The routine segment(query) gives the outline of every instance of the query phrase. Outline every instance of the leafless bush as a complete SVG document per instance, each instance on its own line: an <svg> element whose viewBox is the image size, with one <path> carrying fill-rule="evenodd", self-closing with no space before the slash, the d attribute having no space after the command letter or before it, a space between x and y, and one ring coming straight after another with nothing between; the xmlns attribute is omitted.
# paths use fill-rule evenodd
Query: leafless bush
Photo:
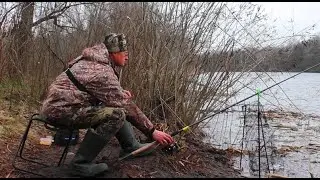
<svg viewBox="0 0 320 180"><path fill-rule="evenodd" d="M123 86L133 89L137 100L147 113L160 106L158 114L164 119L169 115L167 105L182 119L184 124L189 124L208 115L210 111L219 107L232 96L235 92L228 92L229 88L241 77L242 73L236 75L233 70L240 64L233 57L233 49L242 48L252 44L252 34L245 32L247 28L260 30L256 32L263 42L267 36L267 28L263 28L263 16L260 17L256 7L249 3L227 8L225 3L204 3L189 2L185 3L142 3L138 4L116 3L110 6L114 24L118 23L114 31L126 32L130 40L130 63L123 74ZM258 64L254 60L255 54L248 50L251 56L247 65L253 65ZM205 81L199 86L198 80L205 75ZM243 19L243 27L239 26L239 19ZM205 62L210 68L205 70L203 66ZM249 71L246 66L240 72ZM204 109L204 113L200 115L200 109ZM215 59L209 54L216 54ZM217 101L224 97L225 101ZM169 102L163 103L168 98ZM171 120L175 117L171 115Z"/></svg>
<svg viewBox="0 0 320 180"><path fill-rule="evenodd" d="M18 64L11 72L19 73L30 86L31 96L38 99L48 85L63 69L66 62L79 55L83 48L103 41L104 36L109 32L124 33L128 37L129 45L129 65L123 69L121 80L122 85L133 92L136 102L151 118L165 121L170 120L171 127L178 128L185 124L189 124L207 116L210 112L223 106L236 92L230 91L230 87L246 72L260 63L257 59L257 53L248 47L261 43L270 36L271 31L264 25L265 17L261 15L257 7L250 3L194 2L103 2L96 3L38 2L33 4L33 10L29 9L27 15L17 13L16 22L9 22L5 21L1 24L2 32L9 33L2 41L2 48L12 49L6 53L1 53L1 64L11 64L0 68L1 78L14 64ZM22 22L23 17L29 15L32 11L35 16L30 24L30 16L24 21L28 30L32 29L32 35L28 40L28 45L24 53L28 53L28 58L22 58L22 53L16 53L18 43L13 46L9 45L10 39L18 35L9 32L13 29L21 26L13 26ZM16 8L15 12L24 12L20 7L28 7L29 3L21 3L6 7L5 12L14 12L9 8ZM241 63L235 55L237 50L246 48L246 58Z"/></svg>

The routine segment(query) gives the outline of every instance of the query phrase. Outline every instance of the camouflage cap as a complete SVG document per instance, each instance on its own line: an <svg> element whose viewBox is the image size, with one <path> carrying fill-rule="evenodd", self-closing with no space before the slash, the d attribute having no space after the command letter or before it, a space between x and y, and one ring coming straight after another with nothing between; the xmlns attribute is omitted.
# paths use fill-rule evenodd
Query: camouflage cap
<svg viewBox="0 0 320 180"><path fill-rule="evenodd" d="M105 44L109 52L120 52L127 51L127 45L126 40L124 34L120 34L112 33L108 35L105 38L104 44Z"/></svg>

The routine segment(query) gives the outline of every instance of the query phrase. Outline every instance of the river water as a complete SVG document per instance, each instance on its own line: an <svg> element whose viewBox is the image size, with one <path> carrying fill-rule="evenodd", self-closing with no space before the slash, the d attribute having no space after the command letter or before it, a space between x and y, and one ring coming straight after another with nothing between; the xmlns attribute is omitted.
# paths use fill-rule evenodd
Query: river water
<svg viewBox="0 0 320 180"><path fill-rule="evenodd" d="M211 143L217 148L226 149L247 150L259 147L258 142L266 141L266 145L265 151L260 150L260 159L261 177L265 177L267 173L290 177L302 177L309 178L312 176L320 178L320 78L320 73L302 73L270 89L262 93L259 100L261 104L259 107L263 109L263 112L272 112L264 115L266 118L261 120L262 124L259 131L257 131L258 123L258 116L254 112L250 114L245 115L243 109L245 104L252 108L257 108L258 100L256 95L238 106L233 108L234 112L220 114L208 120L206 125L203 129L207 135L205 141ZM251 84L241 90L237 96L230 101L230 105L254 94L257 88L261 90L280 81L292 76L297 73L259 73L263 77L257 79ZM243 175L249 177L259 177L257 167L258 158L253 159L245 152L242 156L234 155L234 167L241 170ZM247 82L257 77L258 73L250 73L249 76L242 78L234 87L240 87ZM247 123L244 127L245 117L247 118ZM261 136L263 129L265 138ZM266 170L267 165L269 170Z"/></svg>

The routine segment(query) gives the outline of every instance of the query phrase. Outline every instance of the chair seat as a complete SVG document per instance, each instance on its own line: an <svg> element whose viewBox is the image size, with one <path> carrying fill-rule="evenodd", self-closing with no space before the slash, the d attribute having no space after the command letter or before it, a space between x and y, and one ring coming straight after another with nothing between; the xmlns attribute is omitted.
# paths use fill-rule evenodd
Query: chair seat
<svg viewBox="0 0 320 180"><path fill-rule="evenodd" d="M47 129L54 130L54 131L58 129L76 129L69 126L60 124L53 121L50 121L47 117L47 116L40 114L35 114L32 116L32 120L35 120L40 121L46 124L45 125L45 126Z"/></svg>
<svg viewBox="0 0 320 180"><path fill-rule="evenodd" d="M50 123L47 118L46 116L40 114L36 114L34 115L33 115L32 119L41 121L46 123Z"/></svg>

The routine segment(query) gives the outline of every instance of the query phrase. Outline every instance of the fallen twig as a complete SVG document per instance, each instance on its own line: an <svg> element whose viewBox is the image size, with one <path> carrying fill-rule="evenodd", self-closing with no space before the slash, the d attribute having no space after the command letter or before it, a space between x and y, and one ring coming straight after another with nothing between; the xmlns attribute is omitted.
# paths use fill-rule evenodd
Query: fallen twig
<svg viewBox="0 0 320 180"><path fill-rule="evenodd" d="M186 160L188 160L188 159L191 155L191 154L187 156Z"/></svg>
<svg viewBox="0 0 320 180"><path fill-rule="evenodd" d="M288 177L276 174L267 174L267 177L272 178L288 178Z"/></svg>
<svg viewBox="0 0 320 180"><path fill-rule="evenodd" d="M182 159L181 161L191 164L195 165L197 163L195 163L185 160Z"/></svg>
<svg viewBox="0 0 320 180"><path fill-rule="evenodd" d="M153 171L155 172L150 172L149 175L152 175L158 172L159 171Z"/></svg>
<svg viewBox="0 0 320 180"><path fill-rule="evenodd" d="M183 166L185 166L181 161L177 161Z"/></svg>
<svg viewBox="0 0 320 180"><path fill-rule="evenodd" d="M7 176L6 177L6 178L10 178L9 177L14 170L15 169L11 170Z"/></svg>
<svg viewBox="0 0 320 180"><path fill-rule="evenodd" d="M13 152L9 149L8 145L10 144L7 144L7 150L11 153Z"/></svg>

